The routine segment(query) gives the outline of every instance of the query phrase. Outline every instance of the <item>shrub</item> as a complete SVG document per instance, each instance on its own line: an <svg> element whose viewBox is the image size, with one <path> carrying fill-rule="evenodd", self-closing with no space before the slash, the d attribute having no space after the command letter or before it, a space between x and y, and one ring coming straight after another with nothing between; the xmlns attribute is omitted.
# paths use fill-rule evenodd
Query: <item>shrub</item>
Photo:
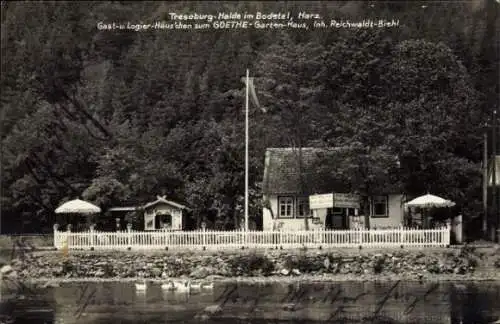
<svg viewBox="0 0 500 324"><path fill-rule="evenodd" d="M230 269L238 275L242 274L246 274L248 275L260 271L265 275L271 274L274 270L274 263L266 256L253 253L245 256L238 256L233 258L228 261Z"/></svg>
<svg viewBox="0 0 500 324"><path fill-rule="evenodd" d="M107 277L113 277L115 275L114 270L114 268L112 264L108 263L106 264L105 264L103 268L104 276Z"/></svg>
<svg viewBox="0 0 500 324"><path fill-rule="evenodd" d="M287 257L285 263L286 268L292 270L297 269L301 272L307 273L308 272L313 272L318 271L324 267L324 258L320 257L321 258L313 258L315 257L308 258L305 254L301 254L297 255L292 255Z"/></svg>
<svg viewBox="0 0 500 324"><path fill-rule="evenodd" d="M376 258L378 259L374 262L373 269L374 273L376 274L380 274L382 272L385 262L385 258L383 257L381 258Z"/></svg>
<svg viewBox="0 0 500 324"><path fill-rule="evenodd" d="M333 274L339 273L342 266L344 260L343 259L341 256L336 256L332 254L330 254L327 256L330 262L329 269Z"/></svg>
<svg viewBox="0 0 500 324"><path fill-rule="evenodd" d="M473 255L476 251L475 247L467 246L469 245L465 245L461 248L460 255L461 257L465 257L471 255Z"/></svg>
<svg viewBox="0 0 500 324"><path fill-rule="evenodd" d="M446 251L448 252L445 252L445 256L448 258L454 258L456 257L454 252L450 251Z"/></svg>
<svg viewBox="0 0 500 324"><path fill-rule="evenodd" d="M429 273L433 273L437 274L441 273L441 268L437 263L427 264L427 270Z"/></svg>
<svg viewBox="0 0 500 324"><path fill-rule="evenodd" d="M304 273L307 268L307 261L305 257L306 256L301 255L297 256L298 255L290 255L286 257L285 262L285 267L290 270L297 269Z"/></svg>
<svg viewBox="0 0 500 324"><path fill-rule="evenodd" d="M65 260L62 265L62 271L64 275L71 273L74 269L74 267L73 263L69 260Z"/></svg>
<svg viewBox="0 0 500 324"><path fill-rule="evenodd" d="M467 261L468 261L468 266L472 268L476 268L478 265L478 260L474 257L469 257Z"/></svg>

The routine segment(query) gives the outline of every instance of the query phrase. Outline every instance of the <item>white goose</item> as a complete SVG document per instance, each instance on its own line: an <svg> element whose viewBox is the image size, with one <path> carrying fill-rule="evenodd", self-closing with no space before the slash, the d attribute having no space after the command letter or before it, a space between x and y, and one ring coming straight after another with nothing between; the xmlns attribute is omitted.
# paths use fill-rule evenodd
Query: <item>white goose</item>
<svg viewBox="0 0 500 324"><path fill-rule="evenodd" d="M175 287L172 281L168 281L168 282L161 284L161 289L164 290L168 290L170 291L175 290Z"/></svg>
<svg viewBox="0 0 500 324"><path fill-rule="evenodd" d="M190 288L193 290L200 290L202 286L202 283L200 282L191 282L190 284Z"/></svg>
<svg viewBox="0 0 500 324"><path fill-rule="evenodd" d="M179 292L189 292L191 288L191 285L189 281L173 281L169 280L171 281L166 282L161 285L162 290L174 291Z"/></svg>
<svg viewBox="0 0 500 324"><path fill-rule="evenodd" d="M190 281L183 281L175 282L174 280L173 284L175 288L175 291L180 292L189 292L191 287Z"/></svg>
<svg viewBox="0 0 500 324"><path fill-rule="evenodd" d="M465 291L467 290L467 286L463 284L454 283L453 285L455 289L459 290L460 291Z"/></svg>
<svg viewBox="0 0 500 324"><path fill-rule="evenodd" d="M201 288L204 289L212 289L214 288L214 284L212 281L211 283L207 283L201 284Z"/></svg>
<svg viewBox="0 0 500 324"><path fill-rule="evenodd" d="M142 291L140 292L146 291L147 287L147 283L145 281L140 283L139 282L135 283L136 291Z"/></svg>

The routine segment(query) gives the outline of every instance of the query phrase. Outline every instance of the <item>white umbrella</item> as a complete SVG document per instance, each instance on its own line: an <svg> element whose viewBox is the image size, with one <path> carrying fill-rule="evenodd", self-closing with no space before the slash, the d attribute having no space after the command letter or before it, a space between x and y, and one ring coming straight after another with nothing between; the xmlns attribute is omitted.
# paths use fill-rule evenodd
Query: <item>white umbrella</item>
<svg viewBox="0 0 500 324"><path fill-rule="evenodd" d="M67 202L58 207L55 211L57 213L80 213L87 214L100 213L101 209L97 206L94 205L90 203L79 199L75 199Z"/></svg>
<svg viewBox="0 0 500 324"><path fill-rule="evenodd" d="M434 208L451 207L455 206L455 203L451 201L428 193L428 194L418 197L410 201L405 204L406 207L418 207L427 209ZM427 223L428 219L425 217L423 222ZM425 215L422 213L422 217Z"/></svg>
<svg viewBox="0 0 500 324"><path fill-rule="evenodd" d="M406 203L407 206L412 207L430 208L431 207L451 207L455 206L455 203L451 201L434 195L428 194L421 196L414 199Z"/></svg>

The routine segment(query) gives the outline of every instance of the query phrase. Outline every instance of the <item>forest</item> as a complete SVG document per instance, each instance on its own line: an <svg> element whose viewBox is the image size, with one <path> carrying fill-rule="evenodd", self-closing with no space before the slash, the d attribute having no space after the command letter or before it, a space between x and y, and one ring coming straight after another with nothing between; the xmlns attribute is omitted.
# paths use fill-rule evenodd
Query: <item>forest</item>
<svg viewBox="0 0 500 324"><path fill-rule="evenodd" d="M431 192L455 201L467 224L473 224L482 215L482 141L499 100L498 2L492 0L443 2L293 1L279 2L212 2L190 1L166 2L90 1L68 2L2 2L1 23L1 225L2 233L24 232L29 233L50 232L56 219L54 210L64 201L81 197L103 208L147 203L161 194L190 207L192 223L207 222L209 228L239 228L242 222L244 194L244 129L245 85L241 80L249 68L263 110L251 106L249 132L251 226L258 226L263 207L261 188L265 150L269 147L350 147L349 167L340 171L360 193L367 194L390 181L399 185L408 196ZM149 23L169 20L169 13L258 12L318 13L327 21L331 19L399 19L399 26L391 28L330 28L299 31L291 29L177 30L97 30L97 22ZM387 165L395 154L400 160L400 168L388 177ZM97 220L103 224L115 221L106 212Z"/></svg>

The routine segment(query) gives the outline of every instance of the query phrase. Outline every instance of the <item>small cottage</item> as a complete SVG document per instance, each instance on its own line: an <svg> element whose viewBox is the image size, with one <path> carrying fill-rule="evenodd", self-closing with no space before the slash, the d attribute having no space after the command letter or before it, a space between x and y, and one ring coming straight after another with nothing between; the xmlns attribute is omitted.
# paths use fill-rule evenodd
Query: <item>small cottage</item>
<svg viewBox="0 0 500 324"><path fill-rule="evenodd" d="M181 204L166 199L166 196L157 196L157 199L142 206L134 207L118 207L110 208L109 211L114 212L131 212L138 211L143 212L144 218L144 230L148 231L164 229L173 230L183 230L185 221L185 211L189 209ZM118 224L117 228L121 227Z"/></svg>
<svg viewBox="0 0 500 324"><path fill-rule="evenodd" d="M270 148L266 150L263 183L263 197L265 205L263 211L263 231L280 229L285 230L306 230L306 221L308 229L347 229L364 227L364 212L366 208L361 204L366 200L355 194L347 191L340 181L323 176L321 172L321 159L328 158L328 154L335 155L336 149L329 149L325 156L325 149L315 148L302 148L299 159L297 148ZM371 228L387 228L401 226L404 221L404 195L388 185L385 190L376 195L368 197Z"/></svg>
<svg viewBox="0 0 500 324"><path fill-rule="evenodd" d="M156 200L143 206L144 214L145 230L156 230L160 229L181 230L183 229L183 217L184 219L183 211L187 209L187 207L172 201L167 200L165 196L162 197L158 196Z"/></svg>

